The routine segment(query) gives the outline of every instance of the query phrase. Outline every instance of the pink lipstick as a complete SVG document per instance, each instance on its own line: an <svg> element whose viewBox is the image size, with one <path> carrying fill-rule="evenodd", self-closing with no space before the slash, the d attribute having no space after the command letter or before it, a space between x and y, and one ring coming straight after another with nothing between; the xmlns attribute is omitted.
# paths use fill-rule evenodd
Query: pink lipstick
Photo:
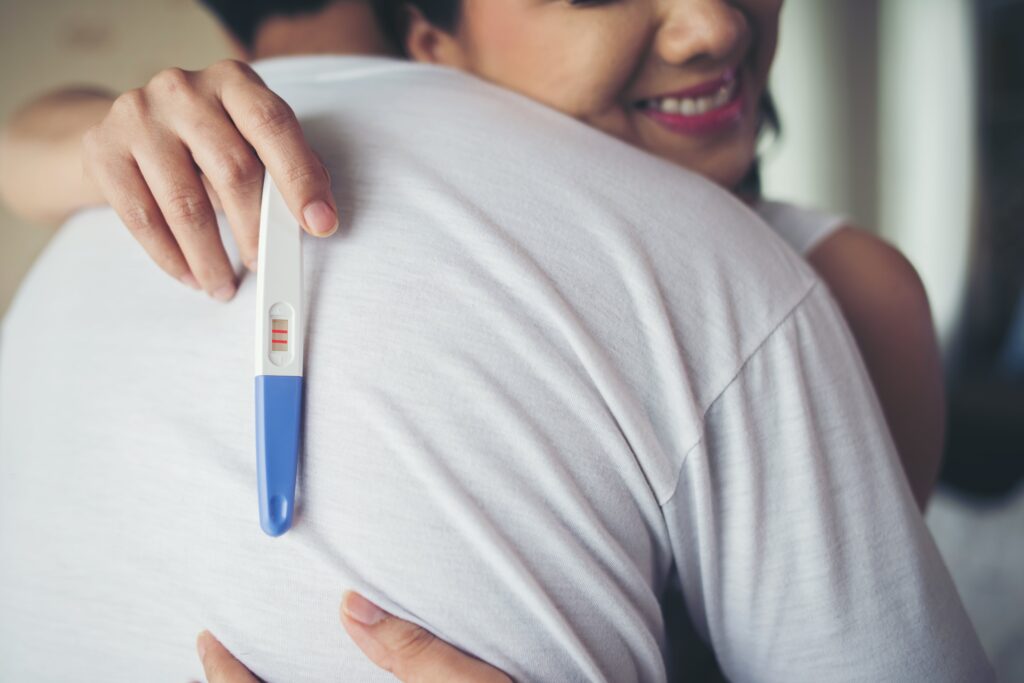
<svg viewBox="0 0 1024 683"><path fill-rule="evenodd" d="M680 134L701 136L717 134L730 128L742 119L744 100L737 71L730 69L717 78L688 89L666 94L643 100L637 105L639 110L667 129Z"/></svg>

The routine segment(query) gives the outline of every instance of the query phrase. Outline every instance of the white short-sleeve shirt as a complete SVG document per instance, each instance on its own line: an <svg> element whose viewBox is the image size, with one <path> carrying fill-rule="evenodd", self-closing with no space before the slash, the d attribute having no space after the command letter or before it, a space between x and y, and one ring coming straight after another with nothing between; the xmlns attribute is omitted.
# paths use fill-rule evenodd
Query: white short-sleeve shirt
<svg viewBox="0 0 1024 683"><path fill-rule="evenodd" d="M358 651L338 624L341 592L351 587L522 681L663 681L667 656L660 600L677 580L693 622L732 680L986 681L991 669L911 496L855 345L825 288L794 252L743 206L709 183L532 102L450 71L384 60L305 57L264 63L260 73L295 108L312 143L330 167L344 228L328 240L305 239L307 329L305 438L295 527L279 539L263 535L257 519L252 377L253 277L244 278L233 302L220 304L177 284L156 268L108 208L82 212L65 225L28 276L3 323L0 357L0 681L182 680L202 674L193 647L197 632L208 627L255 673L266 681L390 681Z"/></svg>

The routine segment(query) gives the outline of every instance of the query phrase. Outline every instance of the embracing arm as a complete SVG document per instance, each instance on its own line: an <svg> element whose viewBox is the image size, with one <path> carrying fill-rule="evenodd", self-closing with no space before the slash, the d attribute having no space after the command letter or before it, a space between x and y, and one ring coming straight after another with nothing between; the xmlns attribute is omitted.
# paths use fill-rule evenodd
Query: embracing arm
<svg viewBox="0 0 1024 683"><path fill-rule="evenodd" d="M38 98L16 112L4 127L0 139L0 196L16 214L31 221L58 222L77 209L104 202L103 195L83 171L81 142L85 131L102 121L114 100L114 95L98 89L84 88L67 88Z"/></svg>
<svg viewBox="0 0 1024 683"><path fill-rule="evenodd" d="M244 263L255 270L261 188L266 166L300 225L314 236L329 236L339 225L327 169L309 146L294 111L246 64L226 59L198 72L166 68L141 88L127 91L113 100L94 92L66 91L37 101L18 114L5 130L0 189L17 212L32 219L60 219L76 209L95 203L109 203L154 261L168 274L223 301L235 292L235 273L222 244L214 207L219 204L227 218Z"/></svg>
<svg viewBox="0 0 1024 683"><path fill-rule="evenodd" d="M345 594L341 609L342 624L357 646L378 666L394 675L398 680L410 683L511 683L511 678L499 670L459 650L416 625L389 614L360 595L350 591ZM204 631L197 639L197 650L209 683L260 683L258 679L240 662L208 631Z"/></svg>
<svg viewBox="0 0 1024 683"><path fill-rule="evenodd" d="M944 441L945 401L941 359L926 292L916 270L899 251L879 238L863 230L848 227L840 230L810 253L808 260L828 285L850 327L869 373L919 509L924 509L937 481Z"/></svg>

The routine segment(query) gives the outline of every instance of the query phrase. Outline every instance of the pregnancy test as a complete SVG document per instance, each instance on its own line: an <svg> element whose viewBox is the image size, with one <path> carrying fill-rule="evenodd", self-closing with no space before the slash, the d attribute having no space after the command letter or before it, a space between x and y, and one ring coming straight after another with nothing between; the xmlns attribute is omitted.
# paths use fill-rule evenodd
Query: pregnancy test
<svg viewBox="0 0 1024 683"><path fill-rule="evenodd" d="M293 520L297 466L301 439L303 380L303 329L301 228L268 173L264 178L259 233L257 280L257 320L255 382L257 464L260 526L269 536L279 536L288 530Z"/></svg>

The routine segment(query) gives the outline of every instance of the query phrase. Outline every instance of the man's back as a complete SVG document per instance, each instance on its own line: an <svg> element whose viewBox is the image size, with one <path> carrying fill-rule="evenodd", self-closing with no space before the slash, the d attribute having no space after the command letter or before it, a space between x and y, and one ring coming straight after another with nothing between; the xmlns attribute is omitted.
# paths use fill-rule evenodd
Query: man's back
<svg viewBox="0 0 1024 683"><path fill-rule="evenodd" d="M529 102L448 72L384 61L331 59L267 62L260 72L297 109L307 134L332 171L346 231L325 242L306 242L307 332L305 440L295 527L278 540L262 536L256 517L252 390L253 278L228 306L208 302L165 278L107 210L88 211L67 225L28 279L5 322L0 379L0 679L172 679L199 673L191 650L194 634L206 626L266 681L385 680L348 641L337 622L337 603L349 586L522 680L663 680L661 599L670 581L679 578L698 631L713 641L727 674L740 679L787 670L803 678L838 660L837 641L851 642L850 656L878 655L849 669L849 677L888 670L909 656L908 672L931 672L926 659L945 649L968 671L978 671L980 650L916 513L866 379L825 291L794 254L743 208L704 182ZM875 652L903 627L919 620L939 633L906 636L910 655ZM789 662L797 644L806 645L808 662ZM899 604L930 590L934 604ZM869 594L883 588L900 610ZM744 642L756 627L765 642ZM957 668L937 661L953 681Z"/></svg>

